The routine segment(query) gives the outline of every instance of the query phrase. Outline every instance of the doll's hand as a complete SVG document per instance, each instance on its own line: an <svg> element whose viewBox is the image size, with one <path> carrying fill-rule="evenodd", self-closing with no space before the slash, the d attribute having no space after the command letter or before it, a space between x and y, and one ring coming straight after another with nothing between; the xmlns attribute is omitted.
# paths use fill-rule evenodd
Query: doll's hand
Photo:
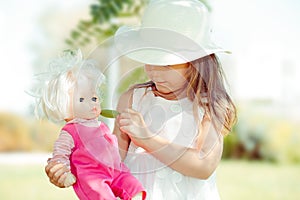
<svg viewBox="0 0 300 200"><path fill-rule="evenodd" d="M66 187L64 184L68 174L69 174L70 170L65 164L58 162L55 161L51 162L51 160L45 168L45 171L47 175L49 178L50 182L58 187L62 188Z"/></svg>
<svg viewBox="0 0 300 200"><path fill-rule="evenodd" d="M75 177L71 172L67 172L66 178L64 182L64 186L66 187L70 187L71 186L76 182L76 178Z"/></svg>
<svg viewBox="0 0 300 200"><path fill-rule="evenodd" d="M142 115L138 112L132 109L127 109L119 115L117 119L119 123L120 129L121 131L126 133L131 139L134 144L142 147L144 142L148 139L154 135L148 130L147 125L146 125Z"/></svg>

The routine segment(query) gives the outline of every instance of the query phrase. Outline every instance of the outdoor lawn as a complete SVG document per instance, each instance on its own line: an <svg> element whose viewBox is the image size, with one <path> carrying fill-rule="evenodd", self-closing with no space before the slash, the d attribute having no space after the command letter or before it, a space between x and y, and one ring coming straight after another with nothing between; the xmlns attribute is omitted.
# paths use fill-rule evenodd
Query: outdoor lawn
<svg viewBox="0 0 300 200"><path fill-rule="evenodd" d="M300 200L300 165L279 165L270 163L258 162L236 161L223 161L218 169L218 182L220 194L222 200Z"/></svg>
<svg viewBox="0 0 300 200"><path fill-rule="evenodd" d="M218 169L218 184L222 200L300 200L300 165L278 165L270 163L239 161L222 161ZM44 166L40 164L30 165L0 164L0 200L21 200L25 199L36 200L68 200L77 199L71 188L67 189L61 189L53 186L48 180L44 172Z"/></svg>

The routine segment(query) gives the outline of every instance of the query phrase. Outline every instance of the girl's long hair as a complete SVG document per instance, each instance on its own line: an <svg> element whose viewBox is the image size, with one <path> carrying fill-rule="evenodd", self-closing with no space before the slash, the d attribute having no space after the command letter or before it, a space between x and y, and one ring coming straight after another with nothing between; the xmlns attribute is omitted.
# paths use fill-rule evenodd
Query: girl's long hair
<svg viewBox="0 0 300 200"><path fill-rule="evenodd" d="M211 120L216 129L217 130L221 130L222 135L225 135L230 132L232 127L236 121L236 108L233 102L226 89L225 84L226 78L222 69L220 62L215 54L212 54L196 60L191 62L192 67L189 68L189 83L187 89L187 97L198 105L204 108L207 115Z"/></svg>
<svg viewBox="0 0 300 200"><path fill-rule="evenodd" d="M228 134L236 121L236 108L234 104L225 87L225 83L226 79L220 63L215 53L207 56L200 58L191 62L187 72L187 96L194 104L195 111L200 107L204 108L206 117L209 117L213 124L215 128L219 132L223 135ZM134 85L132 88L137 88L152 87L155 91L155 86L153 82L149 80L149 82ZM196 113L195 116L199 116Z"/></svg>

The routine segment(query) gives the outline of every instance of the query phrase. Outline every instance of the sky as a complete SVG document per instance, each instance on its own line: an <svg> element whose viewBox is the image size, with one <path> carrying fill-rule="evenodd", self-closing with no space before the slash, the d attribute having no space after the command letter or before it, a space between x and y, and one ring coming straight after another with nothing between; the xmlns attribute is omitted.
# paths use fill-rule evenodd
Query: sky
<svg viewBox="0 0 300 200"><path fill-rule="evenodd" d="M225 70L235 98L240 99L269 99L291 103L300 102L300 87L296 86L300 76L300 63L298 58L300 43L299 37L300 33L300 0L253 0L249 1L243 0L229 0L223 1L213 0L211 4L213 8L213 19L214 39L223 47L233 52L229 55L221 55L221 60L225 60ZM31 0L23 2L16 0L0 1L0 52L1 58L0 89L1 93L0 112L12 112L26 115L28 107L34 99L24 92L29 89L32 82L34 59L42 52L37 52L31 47L32 43L43 43L45 49L53 47L53 42L61 42L63 38L52 41L47 41L47 36L39 26L41 19L47 12L54 16L53 20L59 20L55 15L56 10L62 12L74 9L86 8L93 1L74 0L70 1L50 0ZM56 26L53 22L51 26Z"/></svg>
<svg viewBox="0 0 300 200"><path fill-rule="evenodd" d="M82 7L87 7L91 1L74 0L70 1L50 0L31 0L27 1L12 0L8 1L0 1L0 25L1 29L0 34L0 53L1 57L0 88L1 93L0 108L0 112L11 112L19 114L26 115L29 110L29 105L34 102L34 99L25 92L31 88L32 82L32 78L34 74L33 67L35 59L42 52L35 52L33 45L39 43L44 44L46 35L44 34L39 26L43 16L50 10L54 11L53 16L55 16L55 12L60 13L63 11L78 9ZM54 46L50 43L54 41L48 41L48 47ZM63 42L62 38L60 38L62 43ZM47 47L45 44L45 51Z"/></svg>
<svg viewBox="0 0 300 200"><path fill-rule="evenodd" d="M287 0L283 1L277 0L253 0L249 1L241 0L227 0L225 1L214 1L213 13L214 19L217 24L215 32L217 37L219 37L225 47L229 47L232 52L232 58L234 61L236 70L234 87L238 98L244 99L251 98L259 98L282 99L284 95L291 95L299 100L300 92L296 85L298 85L296 81L300 78L299 69L300 65L298 55L300 52L300 41L298 37L300 34L300 2L296 0ZM290 85L290 89L289 94L285 94L286 85Z"/></svg>

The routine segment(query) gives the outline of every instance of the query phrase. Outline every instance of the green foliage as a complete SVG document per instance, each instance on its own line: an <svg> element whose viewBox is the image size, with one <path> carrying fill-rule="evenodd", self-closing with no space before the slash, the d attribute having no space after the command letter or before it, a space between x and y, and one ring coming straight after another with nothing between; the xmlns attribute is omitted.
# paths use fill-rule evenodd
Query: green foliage
<svg viewBox="0 0 300 200"><path fill-rule="evenodd" d="M238 142L236 127L238 126L234 126L233 129L230 134L226 135L224 141L224 146L223 153L222 157L224 158L228 158L237 157L234 154L239 151L237 149L239 140Z"/></svg>
<svg viewBox="0 0 300 200"><path fill-rule="evenodd" d="M300 127L299 123L292 120L284 118L274 113L275 108L269 110L266 112L259 106L251 104L247 104L239 108L239 117L238 122L234 128L232 133L225 137L224 144L224 151L223 158L232 158L258 160L266 160L281 163L285 162L298 163L300 162L300 151L299 147L300 141ZM267 105L266 105L263 107L272 107Z"/></svg>
<svg viewBox="0 0 300 200"><path fill-rule="evenodd" d="M299 124L285 119L278 119L273 122L271 126L269 126L265 136L266 138L263 143L261 150L261 153L265 159L278 162L287 162L300 163L300 151L299 147L300 141L300 128Z"/></svg>
<svg viewBox="0 0 300 200"><path fill-rule="evenodd" d="M77 47L82 47L92 42L96 42L97 43L106 38L114 34L117 28L123 23L121 19L126 17L130 17L138 15L141 9L143 8L147 1L143 0L98 0L90 6L90 13L91 19L87 20L80 20L78 23L76 28L72 30L68 39L66 39L66 42L69 46L79 48Z"/></svg>
<svg viewBox="0 0 300 200"><path fill-rule="evenodd" d="M77 27L72 30L69 37L65 41L70 47L74 48L83 47L92 42L100 43L104 39L114 34L118 27L124 23L124 19L132 17L140 16L145 6L149 0L98 0L90 6L90 14L91 18L88 20L80 20L77 25ZM207 0L201 0L202 3L205 4L209 11L212 9L210 5Z"/></svg>

